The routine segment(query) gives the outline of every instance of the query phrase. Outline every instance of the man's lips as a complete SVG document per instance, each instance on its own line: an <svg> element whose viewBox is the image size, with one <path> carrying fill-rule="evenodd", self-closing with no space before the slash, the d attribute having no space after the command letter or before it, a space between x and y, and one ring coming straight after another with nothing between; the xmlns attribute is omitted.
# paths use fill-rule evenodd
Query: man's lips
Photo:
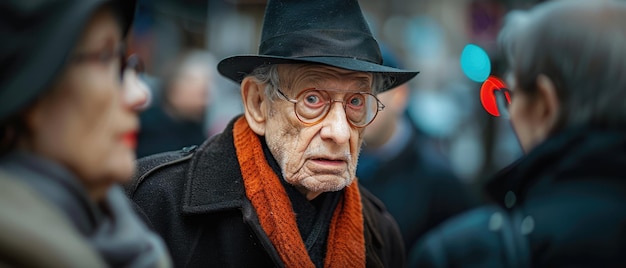
<svg viewBox="0 0 626 268"><path fill-rule="evenodd" d="M122 142L129 147L133 149L135 149L137 144L137 132L135 131L129 131L122 136Z"/></svg>
<svg viewBox="0 0 626 268"><path fill-rule="evenodd" d="M346 161L343 159L322 158L311 158L310 160L315 163L317 164L324 165L340 165L345 163Z"/></svg>

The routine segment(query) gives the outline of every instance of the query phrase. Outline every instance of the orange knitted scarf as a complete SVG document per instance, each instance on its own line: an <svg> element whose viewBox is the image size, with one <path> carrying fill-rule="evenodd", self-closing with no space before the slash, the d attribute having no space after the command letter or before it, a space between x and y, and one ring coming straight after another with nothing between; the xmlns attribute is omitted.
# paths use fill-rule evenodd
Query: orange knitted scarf
<svg viewBox="0 0 626 268"><path fill-rule="evenodd" d="M279 179L267 162L258 136L251 130L244 117L240 117L233 127L234 143L243 178L246 194L258 214L261 226L278 252L286 267L315 267L308 254L298 228L295 215L289 198ZM324 262L324 267L365 267L365 246L363 220L360 193L355 179L352 184L345 188L343 196L333 214L328 235L326 256Z"/></svg>

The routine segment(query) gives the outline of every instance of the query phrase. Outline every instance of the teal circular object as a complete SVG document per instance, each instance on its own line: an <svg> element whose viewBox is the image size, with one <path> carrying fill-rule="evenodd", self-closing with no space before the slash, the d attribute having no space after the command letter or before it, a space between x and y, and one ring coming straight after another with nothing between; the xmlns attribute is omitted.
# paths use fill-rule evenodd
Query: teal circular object
<svg viewBox="0 0 626 268"><path fill-rule="evenodd" d="M476 82L482 83L487 79L491 72L491 65L489 57L484 49L478 46L473 44L466 45L461 54L461 67L466 76L470 79Z"/></svg>

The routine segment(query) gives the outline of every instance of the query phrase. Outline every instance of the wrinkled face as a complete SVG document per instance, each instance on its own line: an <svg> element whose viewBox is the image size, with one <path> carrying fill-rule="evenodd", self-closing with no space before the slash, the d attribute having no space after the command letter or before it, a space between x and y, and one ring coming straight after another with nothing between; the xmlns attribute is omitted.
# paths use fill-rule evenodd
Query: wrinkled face
<svg viewBox="0 0 626 268"><path fill-rule="evenodd" d="M305 192L308 197L313 197L320 193L330 191L338 191L350 184L355 176L363 129L351 126L347 119L343 104L339 102L332 102L328 115L318 124L307 126L298 119L294 111L294 104L279 97L270 106L265 135L268 146L281 168L286 181ZM342 100L352 92L371 92L372 76L366 73L353 72L330 67L314 65L279 65L279 72L281 83L289 85L289 88L280 88L291 100L304 90L310 88L338 90L330 93L330 97L334 100Z"/></svg>
<svg viewBox="0 0 626 268"><path fill-rule="evenodd" d="M119 54L114 53L121 43L121 29L110 9L100 9L90 20L73 51L73 55L99 55L88 59L84 57L80 60L76 57L68 61L49 91L27 111L27 118L32 134L26 143L26 147L38 154L61 163L76 175L93 198L100 199L112 183L129 180L135 168L134 158L135 135L138 127L138 120L134 108L142 105L146 100L145 88L137 87L142 85L131 73L125 72L124 87L121 80L120 61Z"/></svg>

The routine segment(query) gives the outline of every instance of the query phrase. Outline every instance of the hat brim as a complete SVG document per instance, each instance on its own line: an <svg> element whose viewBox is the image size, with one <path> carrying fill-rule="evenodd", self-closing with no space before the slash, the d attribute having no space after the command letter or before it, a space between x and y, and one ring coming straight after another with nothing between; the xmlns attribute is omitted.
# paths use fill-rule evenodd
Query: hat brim
<svg viewBox="0 0 626 268"><path fill-rule="evenodd" d="M283 64L310 63L322 64L330 66L353 71L373 73L378 73L388 78L390 82L381 92L394 88L405 83L417 75L420 72L399 69L351 58L335 57L309 57L293 58L276 56L254 55L240 55L226 58L220 61L217 66L219 73L237 83L240 83L246 75L251 73L255 68L266 65Z"/></svg>

